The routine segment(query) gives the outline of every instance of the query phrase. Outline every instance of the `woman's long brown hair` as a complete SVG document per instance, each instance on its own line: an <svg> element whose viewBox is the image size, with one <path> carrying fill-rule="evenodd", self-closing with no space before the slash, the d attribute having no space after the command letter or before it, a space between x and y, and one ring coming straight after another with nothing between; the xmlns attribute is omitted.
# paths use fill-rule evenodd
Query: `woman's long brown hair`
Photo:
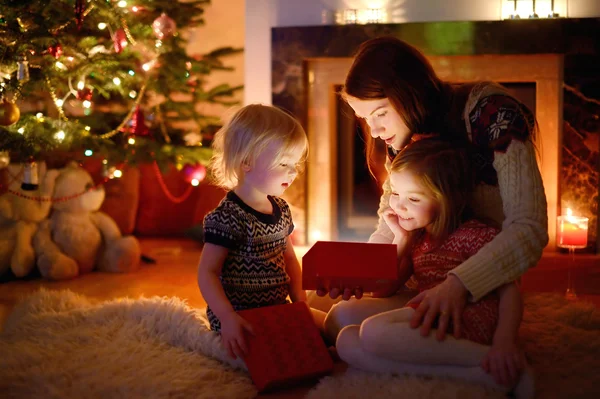
<svg viewBox="0 0 600 399"><path fill-rule="evenodd" d="M448 114L452 106L452 90L450 85L440 80L423 54L413 47L395 37L381 37L365 41L359 48L347 76L342 93L343 98L352 97L363 100L370 100L388 98L412 133L436 133L455 134L455 136L441 137L446 140L463 142L466 138L465 127L460 131L453 126L449 129L449 124L456 125L455 121L448 121ZM374 142L367 129L365 136L367 147L367 159L370 170L372 165Z"/></svg>

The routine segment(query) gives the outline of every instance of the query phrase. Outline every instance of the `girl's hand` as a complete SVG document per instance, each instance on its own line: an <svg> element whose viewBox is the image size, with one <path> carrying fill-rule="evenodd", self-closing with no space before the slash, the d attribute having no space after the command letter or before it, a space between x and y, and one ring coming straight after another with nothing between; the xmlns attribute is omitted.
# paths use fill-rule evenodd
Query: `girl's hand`
<svg viewBox="0 0 600 399"><path fill-rule="evenodd" d="M401 227L399 223L399 217L390 207L383 212L383 218L386 223L394 235L396 240L400 240L404 239L408 236L408 232Z"/></svg>
<svg viewBox="0 0 600 399"><path fill-rule="evenodd" d="M444 339L449 325L450 318L452 318L454 330L454 337L458 339L461 334L461 322L462 314L466 304L468 292L460 280L455 275L449 274L444 282L435 287L420 293L407 303L420 303L412 317L409 325L413 328L421 327L421 336L428 336L432 325L439 314L439 318L436 338L440 341Z"/></svg>
<svg viewBox="0 0 600 399"><path fill-rule="evenodd" d="M494 342L491 348L481 362L481 366L487 373L492 375L496 383L512 388L518 383L520 375L525 366L525 359L524 354L514 342L507 341L505 342Z"/></svg>
<svg viewBox="0 0 600 399"><path fill-rule="evenodd" d="M245 331L253 335L254 335L251 324L240 316L234 311L233 311L220 318L221 326L221 334L222 342L228 353L231 358L235 359L239 357L243 359L247 352L247 348L245 336Z"/></svg>

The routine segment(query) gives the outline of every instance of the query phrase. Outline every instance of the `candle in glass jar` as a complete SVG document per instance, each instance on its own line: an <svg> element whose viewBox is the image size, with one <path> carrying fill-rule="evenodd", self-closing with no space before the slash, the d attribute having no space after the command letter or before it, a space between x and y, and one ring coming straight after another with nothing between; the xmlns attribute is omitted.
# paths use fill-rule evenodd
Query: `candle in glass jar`
<svg viewBox="0 0 600 399"><path fill-rule="evenodd" d="M557 244L559 247L570 248L584 248L587 246L588 228L588 218L586 217L573 216L571 210L567 207L567 215L557 217Z"/></svg>

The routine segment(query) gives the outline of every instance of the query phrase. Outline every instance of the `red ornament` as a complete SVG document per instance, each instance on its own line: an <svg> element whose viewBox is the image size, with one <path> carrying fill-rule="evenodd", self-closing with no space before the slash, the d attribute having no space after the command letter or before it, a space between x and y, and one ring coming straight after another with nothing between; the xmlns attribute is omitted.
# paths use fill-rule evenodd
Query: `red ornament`
<svg viewBox="0 0 600 399"><path fill-rule="evenodd" d="M91 101L93 92L93 89L86 87L82 88L84 89L77 90L76 98L81 101Z"/></svg>
<svg viewBox="0 0 600 399"><path fill-rule="evenodd" d="M176 25L173 19L172 19L163 12L159 17L155 19L152 25L153 31L156 37L160 40L171 37L175 33L176 29Z"/></svg>
<svg viewBox="0 0 600 399"><path fill-rule="evenodd" d="M206 168L203 164L191 165L187 164L183 169L184 176L184 180L189 183L193 181L202 182L206 176L207 172Z"/></svg>
<svg viewBox="0 0 600 399"><path fill-rule="evenodd" d="M135 111L130 122L130 127L129 131L132 135L137 136L146 136L150 135L150 131L148 127L145 122L145 118L142 110L137 106Z"/></svg>
<svg viewBox="0 0 600 399"><path fill-rule="evenodd" d="M62 48L61 44L58 43L48 48L48 52L56 59L57 59L62 56L63 52L63 48Z"/></svg>
<svg viewBox="0 0 600 399"><path fill-rule="evenodd" d="M75 12L77 28L80 30L82 26L84 17L85 9L85 0L76 0L75 5Z"/></svg>
<svg viewBox="0 0 600 399"><path fill-rule="evenodd" d="M125 32L124 29L120 28L114 32L112 39L113 39L115 52L119 55L128 44L127 37Z"/></svg>

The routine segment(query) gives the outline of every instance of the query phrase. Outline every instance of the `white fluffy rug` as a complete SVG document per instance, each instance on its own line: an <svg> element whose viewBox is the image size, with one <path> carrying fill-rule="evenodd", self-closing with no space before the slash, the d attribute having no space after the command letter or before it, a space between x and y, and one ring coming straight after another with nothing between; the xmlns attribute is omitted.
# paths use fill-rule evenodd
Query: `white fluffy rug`
<svg viewBox="0 0 600 399"><path fill-rule="evenodd" d="M207 330L204 312L190 308L180 299L160 298L120 299L96 304L69 291L52 291L42 290L28 297L16 307L7 320L0 337L0 396L8 398L180 398L252 398L257 394L247 374L237 364L231 363L220 349L216 335ZM526 310L522 333L530 361L537 374L537 398L600 398L600 312L593 305L567 302L559 295L536 295L526 297ZM457 381L404 376L377 375L349 369L345 374L325 378L306 396L311 399L341 397L345 399L406 397L411 398L500 398L500 393Z"/></svg>

